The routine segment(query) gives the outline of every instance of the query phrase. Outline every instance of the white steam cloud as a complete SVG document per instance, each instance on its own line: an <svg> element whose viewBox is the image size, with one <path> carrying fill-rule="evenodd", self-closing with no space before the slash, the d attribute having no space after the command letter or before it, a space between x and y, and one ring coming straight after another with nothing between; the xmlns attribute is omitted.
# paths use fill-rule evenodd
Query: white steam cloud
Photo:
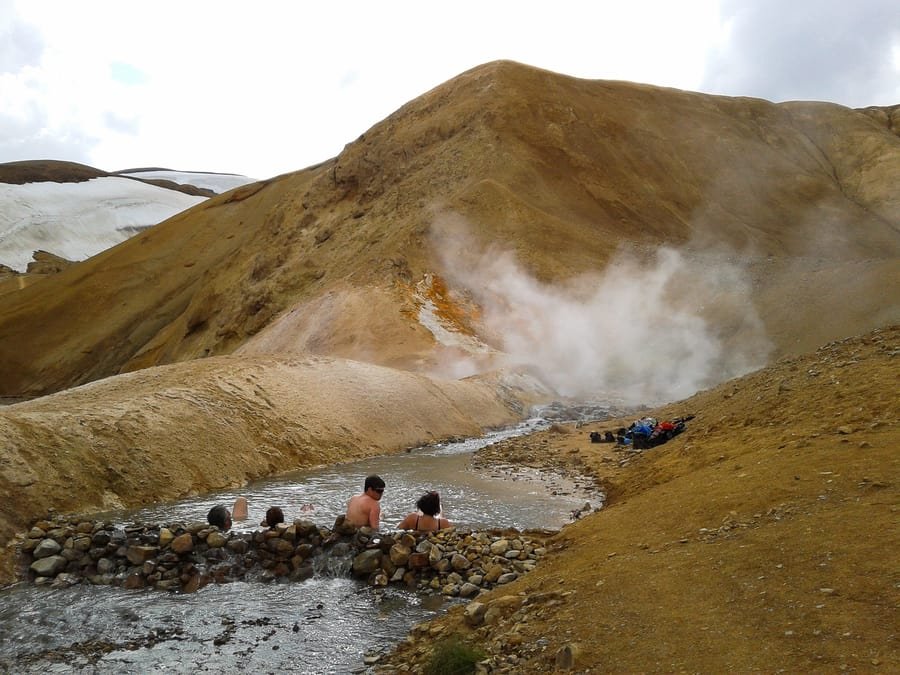
<svg viewBox="0 0 900 675"><path fill-rule="evenodd" d="M762 366L771 348L750 299L742 269L720 255L692 258L671 248L660 248L646 261L621 250L600 275L581 276L562 285L544 284L523 270L512 253L493 250L474 255L475 247L456 218L449 218L436 226L445 272L453 287L470 295L483 308L483 336L504 354L502 366L529 368L561 396L576 398L610 397L630 403L659 403L684 398L698 391Z"/></svg>

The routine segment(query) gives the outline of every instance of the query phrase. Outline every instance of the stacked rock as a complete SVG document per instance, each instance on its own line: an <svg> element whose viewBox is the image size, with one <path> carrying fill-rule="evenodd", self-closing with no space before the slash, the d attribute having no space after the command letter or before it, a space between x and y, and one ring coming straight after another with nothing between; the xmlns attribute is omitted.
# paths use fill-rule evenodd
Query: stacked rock
<svg viewBox="0 0 900 675"><path fill-rule="evenodd" d="M381 538L376 545L358 554L353 560L352 571L355 576L366 578L372 586L385 586L391 583L404 583L408 586L439 592L444 595L468 598L492 587L510 582L534 568L546 549L528 536L515 530L486 532L464 532L454 528L438 532L416 535L405 533Z"/></svg>
<svg viewBox="0 0 900 675"><path fill-rule="evenodd" d="M254 576L264 579L283 577L293 580L302 580L314 574L309 558L332 548L342 537L307 521L300 520L271 529L249 533L224 533L205 523L179 523L164 525L136 524L117 529L110 522L53 518L36 522L20 542L20 575L39 584L69 585L84 581L94 584L120 585L129 588L155 587L160 589L192 591L210 582L223 583ZM341 552L345 557L351 548Z"/></svg>
<svg viewBox="0 0 900 675"><path fill-rule="evenodd" d="M249 533L227 533L205 523L135 524L119 529L109 522L54 516L38 522L19 541L20 576L43 585L65 586L83 582L137 588L147 587L192 592L211 582L220 583L244 579L301 581L326 568L333 574L350 574L378 587L397 582L431 592L468 598L497 585L507 583L533 568L545 550L534 539L516 530L485 532L465 532L454 529L416 535L409 533L384 534L370 528L346 525L340 516L331 530L302 519Z"/></svg>

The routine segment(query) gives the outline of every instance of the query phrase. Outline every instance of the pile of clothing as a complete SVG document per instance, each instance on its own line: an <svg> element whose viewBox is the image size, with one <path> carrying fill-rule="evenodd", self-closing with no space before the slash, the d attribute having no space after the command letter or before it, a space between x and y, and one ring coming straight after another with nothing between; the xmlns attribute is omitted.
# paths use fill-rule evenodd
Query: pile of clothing
<svg viewBox="0 0 900 675"><path fill-rule="evenodd" d="M591 442L614 442L620 445L630 445L636 449L644 449L653 447L663 444L685 430L687 422L695 418L693 414L668 420L658 420L652 417L644 417L634 422L627 428L621 428L614 434L610 431L602 432L595 431L590 434Z"/></svg>

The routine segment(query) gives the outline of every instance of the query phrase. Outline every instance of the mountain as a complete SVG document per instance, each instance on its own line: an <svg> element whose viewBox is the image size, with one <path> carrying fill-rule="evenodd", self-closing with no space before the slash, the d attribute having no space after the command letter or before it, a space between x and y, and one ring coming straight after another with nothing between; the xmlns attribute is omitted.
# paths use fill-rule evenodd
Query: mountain
<svg viewBox="0 0 900 675"><path fill-rule="evenodd" d="M322 164L219 194L78 265L0 299L0 386L7 397L43 394L129 370L223 354L321 354L432 373L468 374L511 362L536 367L564 394L650 382L631 393L636 400L683 396L786 355L897 319L899 294L900 140L896 133L897 108L856 110L814 101L776 104L757 99L721 97L621 82L579 80L507 61L475 68L414 99Z"/></svg>
<svg viewBox="0 0 900 675"><path fill-rule="evenodd" d="M161 169L135 169L123 172L109 173L77 163L46 160L0 164L0 263L11 272L27 272L35 251L46 250L55 255L75 261L92 256L214 195L251 182L249 178L230 174L190 173Z"/></svg>
<svg viewBox="0 0 900 675"><path fill-rule="evenodd" d="M535 464L593 475L607 489L607 505L548 538L548 554L535 571L480 598L488 625L472 627L461 604L405 642L381 665L419 668L446 635L461 634L483 646L493 672L610 671L897 671L896 626L896 390L900 305L900 106L854 110L831 104L720 97L628 83L580 80L509 62L495 62L470 70L410 102L320 165L218 194L113 247L0 296L0 394L33 399L0 408L0 553L0 579L11 579L15 536L49 508L79 513L231 487L273 473L389 452L521 417L532 402L558 396L616 396L662 419L693 413L687 431L662 446L637 454L588 441L590 428L557 425L543 435L511 441L498 451L509 464Z"/></svg>

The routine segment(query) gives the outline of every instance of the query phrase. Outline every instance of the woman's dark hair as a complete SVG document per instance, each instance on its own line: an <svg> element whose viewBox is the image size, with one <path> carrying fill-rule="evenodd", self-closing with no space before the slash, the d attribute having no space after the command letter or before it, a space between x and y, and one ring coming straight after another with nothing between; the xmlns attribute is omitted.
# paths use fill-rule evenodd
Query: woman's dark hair
<svg viewBox="0 0 900 675"><path fill-rule="evenodd" d="M439 492L431 491L419 498L416 504L417 508L423 513L430 516L435 517L441 512Z"/></svg>
<svg viewBox="0 0 900 675"><path fill-rule="evenodd" d="M273 527L278 524L284 522L284 515L282 509L278 507L270 507L266 513L265 523L270 527Z"/></svg>

